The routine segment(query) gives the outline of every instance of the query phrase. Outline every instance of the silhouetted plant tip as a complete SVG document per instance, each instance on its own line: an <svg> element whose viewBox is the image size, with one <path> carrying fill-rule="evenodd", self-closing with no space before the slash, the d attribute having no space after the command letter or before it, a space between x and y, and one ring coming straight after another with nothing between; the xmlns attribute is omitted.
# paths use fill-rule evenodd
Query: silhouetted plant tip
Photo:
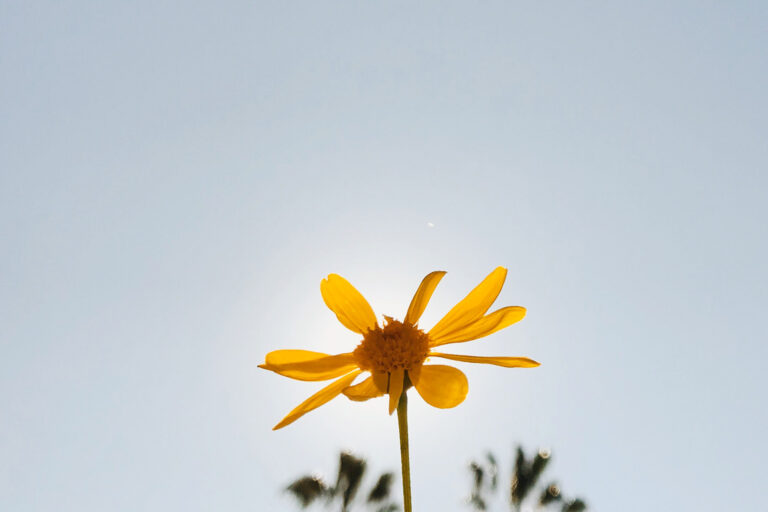
<svg viewBox="0 0 768 512"><path fill-rule="evenodd" d="M394 478L394 473L383 473L380 477L369 494L368 498L368 502L378 502L383 500L389 496Z"/></svg>
<svg viewBox="0 0 768 512"><path fill-rule="evenodd" d="M549 504L561 500L561 495L560 490L556 483L550 483L545 489L542 494L539 501L540 505L545 506Z"/></svg>
<svg viewBox="0 0 768 512"><path fill-rule="evenodd" d="M581 512L585 511L587 507L585 502L580 499L575 499L572 501L568 502L563 506L562 511L565 512Z"/></svg>
<svg viewBox="0 0 768 512"><path fill-rule="evenodd" d="M544 452L540 451L535 457L532 464L530 468L530 486L533 487L536 485L541 475L549 462L549 452Z"/></svg>
<svg viewBox="0 0 768 512"><path fill-rule="evenodd" d="M474 477L474 483L475 489L479 490L482 486L483 481L484 477L484 470L479 464L475 462L470 462L470 469L473 473Z"/></svg>
<svg viewBox="0 0 768 512"><path fill-rule="evenodd" d="M285 490L291 493L300 501L302 508L305 508L317 499L328 494L329 490L321 478L310 476L304 476L290 484Z"/></svg>
<svg viewBox="0 0 768 512"><path fill-rule="evenodd" d="M490 487L492 491L496 490L498 483L498 465L496 460L492 453L488 452L486 455L488 462L488 471L490 475L491 479Z"/></svg>
<svg viewBox="0 0 768 512"><path fill-rule="evenodd" d="M477 494L473 494L469 499L469 503L474 506L476 510L484 511L487 510L487 506L484 500Z"/></svg>
<svg viewBox="0 0 768 512"><path fill-rule="evenodd" d="M525 455L521 447L518 447L516 453L515 464L513 472L513 475L510 486L510 498L512 503L518 507L530 490L528 476L528 472Z"/></svg>
<svg viewBox="0 0 768 512"><path fill-rule="evenodd" d="M344 452L340 454L339 466L339 470L336 484L333 491L334 495L341 494L343 503L342 510L345 511L357 492L365 472L366 464L365 460L354 457L351 453Z"/></svg>
<svg viewBox="0 0 768 512"><path fill-rule="evenodd" d="M511 485L511 499L512 503L518 506L523 502L536 485L539 479L550 460L550 454L549 450L540 449L531 462L527 460L521 446L517 449L514 473Z"/></svg>
<svg viewBox="0 0 768 512"><path fill-rule="evenodd" d="M487 503L483 496L487 487L492 492L496 490L498 472L495 458L490 452L486 456L486 465L480 462L474 461L470 461L469 468L473 477L473 490L467 502L477 510L483 511L487 510Z"/></svg>

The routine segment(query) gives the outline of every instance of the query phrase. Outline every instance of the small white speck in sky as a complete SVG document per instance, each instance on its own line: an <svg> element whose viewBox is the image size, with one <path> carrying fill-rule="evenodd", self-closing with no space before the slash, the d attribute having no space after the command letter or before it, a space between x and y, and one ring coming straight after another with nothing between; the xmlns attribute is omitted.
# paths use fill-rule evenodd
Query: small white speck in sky
<svg viewBox="0 0 768 512"><path fill-rule="evenodd" d="M431 222L427 222L427 227L432 228L436 227L435 226L435 224Z"/></svg>

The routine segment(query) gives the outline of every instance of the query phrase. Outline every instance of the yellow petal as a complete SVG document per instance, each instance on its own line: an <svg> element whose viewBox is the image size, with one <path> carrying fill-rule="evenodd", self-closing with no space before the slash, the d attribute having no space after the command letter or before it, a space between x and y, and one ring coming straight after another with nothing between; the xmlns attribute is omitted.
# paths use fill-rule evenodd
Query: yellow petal
<svg viewBox="0 0 768 512"><path fill-rule="evenodd" d="M272 428L275 430L282 428L292 423L305 414L326 403L341 393L362 371L358 370L351 373L335 381L310 397L295 408L282 420Z"/></svg>
<svg viewBox="0 0 768 512"><path fill-rule="evenodd" d="M386 394L376 384L372 375L360 383L356 385L348 387L342 391L349 399L356 401L364 401ZM386 377L386 374L382 374Z"/></svg>
<svg viewBox="0 0 768 512"><path fill-rule="evenodd" d="M352 331L363 334L377 326L376 317L371 307L363 296L347 281L342 276L331 274L321 282L321 294L327 306L334 312L341 323Z"/></svg>
<svg viewBox="0 0 768 512"><path fill-rule="evenodd" d="M270 365L281 365L308 361L324 357L328 357L330 354L304 350L291 350L276 350L267 354L265 360L265 364Z"/></svg>
<svg viewBox="0 0 768 512"><path fill-rule="evenodd" d="M435 289L439 282L446 273L445 271L434 271L427 275L422 281L419 287L413 297L404 320L405 323L416 324L424 311Z"/></svg>
<svg viewBox="0 0 768 512"><path fill-rule="evenodd" d="M373 372L372 376L375 384L378 389L384 393L388 392L389 380L389 374L386 372Z"/></svg>
<svg viewBox="0 0 768 512"><path fill-rule="evenodd" d="M508 270L502 267L497 267L476 287L461 301L448 312L429 332L431 338L436 339L448 333L461 329L465 327L484 315L496 299L502 288Z"/></svg>
<svg viewBox="0 0 768 512"><path fill-rule="evenodd" d="M437 353L429 353L429 357L439 357L462 362L490 364L510 368L531 368L539 366L541 364L529 358L521 357L488 357L472 356Z"/></svg>
<svg viewBox="0 0 768 512"><path fill-rule="evenodd" d="M525 308L518 306L508 306L495 311L483 317L460 329L456 330L443 332L438 336L432 336L430 333L430 346L438 346L451 343L463 342L481 338L491 334L517 322L524 318L526 312Z"/></svg>
<svg viewBox="0 0 768 512"><path fill-rule="evenodd" d="M316 352L300 350L277 350L267 354L265 364L258 367L273 371L281 375L298 380L309 381L327 380L344 375L357 368L357 363L352 353L332 355Z"/></svg>
<svg viewBox="0 0 768 512"><path fill-rule="evenodd" d="M454 367L442 365L422 365L420 369L412 370L409 374L412 378L415 388L424 400L431 405L438 408L451 408L460 404L465 398L468 392L468 383L465 374Z"/></svg>
<svg viewBox="0 0 768 512"><path fill-rule="evenodd" d="M404 378L404 369L399 369L390 373L388 394L389 392L389 414L391 415L397 407L403 390Z"/></svg>

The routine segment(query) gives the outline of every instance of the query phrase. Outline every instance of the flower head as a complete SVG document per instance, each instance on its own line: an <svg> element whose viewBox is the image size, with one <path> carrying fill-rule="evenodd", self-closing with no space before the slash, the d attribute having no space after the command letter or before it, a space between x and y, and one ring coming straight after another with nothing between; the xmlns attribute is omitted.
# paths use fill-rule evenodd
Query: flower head
<svg viewBox="0 0 768 512"><path fill-rule="evenodd" d="M450 354L434 351L438 346L469 341L484 337L521 320L526 310L519 306L508 306L486 314L502 289L507 270L499 266L426 333L417 324L444 272L435 270L423 279L413 298L402 322L384 315L384 325L380 326L371 307L365 299L350 283L334 273L321 282L321 293L325 302L344 326L362 336L360 343L352 352L336 355L300 350L277 350L269 353L260 367L297 380L314 381L337 379L292 410L274 429L282 428L342 393L351 400L362 401L389 394L389 414L394 411L404 390L412 384L427 403L439 408L450 408L462 403L468 391L467 377L458 369L446 365L424 364L433 357L463 362L490 364L505 367L537 367L540 363L524 357L485 357ZM353 381L364 371L371 375L353 386Z"/></svg>

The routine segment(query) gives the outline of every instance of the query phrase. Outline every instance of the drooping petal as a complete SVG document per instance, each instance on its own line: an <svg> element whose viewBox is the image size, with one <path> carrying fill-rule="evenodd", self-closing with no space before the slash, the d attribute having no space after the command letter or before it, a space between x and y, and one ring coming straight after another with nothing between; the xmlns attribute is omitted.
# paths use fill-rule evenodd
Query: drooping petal
<svg viewBox="0 0 768 512"><path fill-rule="evenodd" d="M451 331L449 330L445 331L438 336L432 336L430 333L430 346L434 347L451 343L456 343L474 340L487 336L519 321L525 316L526 312L525 308L518 306L511 306L502 308L480 318L460 329Z"/></svg>
<svg viewBox="0 0 768 512"><path fill-rule="evenodd" d="M381 390L376 384L373 376L370 376L360 383L353 386L350 386L343 390L344 395L350 399L356 401L364 401L384 395L385 391ZM386 378L386 374L382 375Z"/></svg>
<svg viewBox="0 0 768 512"><path fill-rule="evenodd" d="M378 389L384 393L388 392L389 379L389 375L387 372L379 371L373 371L372 375L374 383Z"/></svg>
<svg viewBox="0 0 768 512"><path fill-rule="evenodd" d="M334 312L341 323L349 329L357 333L364 334L377 326L376 317L371 307L363 296L344 278L335 274L331 274L321 282L321 294L327 306Z"/></svg>
<svg viewBox="0 0 768 512"><path fill-rule="evenodd" d="M428 355L431 357L439 357L452 360L471 363L475 363L490 364L508 368L531 368L540 366L540 363L531 359L523 357L490 357L472 356L438 353L433 352Z"/></svg>
<svg viewBox="0 0 768 512"><path fill-rule="evenodd" d="M508 270L502 267L497 267L476 287L461 301L448 312L429 332L431 339L437 339L447 333L462 329L484 315L496 299L502 288Z"/></svg>
<svg viewBox="0 0 768 512"><path fill-rule="evenodd" d="M292 423L305 414L317 408L331 400L340 394L362 371L357 370L335 381L310 397L295 408L282 420L272 428L275 430L282 428Z"/></svg>
<svg viewBox="0 0 768 512"><path fill-rule="evenodd" d="M422 365L420 369L413 370L409 372L417 391L424 400L431 405L438 408L452 408L462 403L468 392L468 384L467 379L463 372L453 367L444 365Z"/></svg>
<svg viewBox="0 0 768 512"><path fill-rule="evenodd" d="M404 369L399 369L390 373L388 394L389 392L389 414L391 415L398 406L404 383Z"/></svg>
<svg viewBox="0 0 768 512"><path fill-rule="evenodd" d="M405 323L416 324L424 311L435 289L439 282L446 273L445 271L434 271L427 275L422 281L419 287L413 297L404 320Z"/></svg>
<svg viewBox="0 0 768 512"><path fill-rule="evenodd" d="M267 354L265 363L258 367L273 371L281 375L298 380L309 381L316 381L327 380L344 375L357 368L357 363L351 353L332 355L316 352L301 350L277 350Z"/></svg>

